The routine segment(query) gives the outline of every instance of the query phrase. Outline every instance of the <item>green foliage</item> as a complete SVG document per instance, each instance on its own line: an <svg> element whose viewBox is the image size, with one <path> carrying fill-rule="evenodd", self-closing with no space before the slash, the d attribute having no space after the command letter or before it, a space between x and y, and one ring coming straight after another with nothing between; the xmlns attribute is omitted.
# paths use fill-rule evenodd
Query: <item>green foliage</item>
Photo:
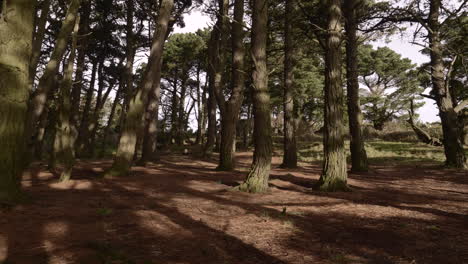
<svg viewBox="0 0 468 264"><path fill-rule="evenodd" d="M371 45L363 45L359 50L359 72L361 84L367 88L361 91L364 109L364 117L372 123L375 129L382 130L385 123L402 116L410 109L409 105L411 100L422 99L419 95L424 90L421 86L418 72L415 70L415 66L409 59L401 58L401 55L386 47L381 47L377 49L373 49ZM424 103L415 103L415 109L421 107Z"/></svg>

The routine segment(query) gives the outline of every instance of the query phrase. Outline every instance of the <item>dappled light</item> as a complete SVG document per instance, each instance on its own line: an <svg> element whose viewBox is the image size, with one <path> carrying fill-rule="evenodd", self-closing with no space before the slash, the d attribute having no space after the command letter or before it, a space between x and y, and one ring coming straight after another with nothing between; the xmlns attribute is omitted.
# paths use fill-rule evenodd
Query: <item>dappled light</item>
<svg viewBox="0 0 468 264"><path fill-rule="evenodd" d="M468 78L467 1L441 0L376 1L352 0L182 0L0 0L0 264L392 264L468 264Z"/></svg>

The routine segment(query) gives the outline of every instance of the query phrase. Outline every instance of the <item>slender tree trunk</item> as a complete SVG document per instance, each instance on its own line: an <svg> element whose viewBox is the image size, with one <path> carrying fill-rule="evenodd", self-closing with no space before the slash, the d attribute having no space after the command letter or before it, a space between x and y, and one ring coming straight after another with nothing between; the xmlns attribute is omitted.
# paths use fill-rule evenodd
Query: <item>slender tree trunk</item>
<svg viewBox="0 0 468 264"><path fill-rule="evenodd" d="M117 106L119 103L121 94L125 84L123 82L119 81L119 88L115 96L115 98L111 108L111 110L108 121L103 133L101 149L101 150L98 157L103 158L106 152L108 137L111 129Z"/></svg>
<svg viewBox="0 0 468 264"><path fill-rule="evenodd" d="M30 63L30 88L32 89L34 82L41 53L41 49L46 30L46 24L49 12L50 4L50 0L43 0L41 8L41 17L37 18L36 25L36 30L34 34L32 51L33 50Z"/></svg>
<svg viewBox="0 0 468 264"><path fill-rule="evenodd" d="M341 0L328 0L327 4L328 16L328 32L326 41L325 60L325 89L324 94L325 98L324 117L324 161L322 174L319 180L319 189L326 191L338 191L347 190L347 177L346 156L344 146L344 134L343 117L344 113L343 106L343 93L341 75Z"/></svg>
<svg viewBox="0 0 468 264"><path fill-rule="evenodd" d="M154 35L149 59L139 88L137 93L130 103L129 111L126 118L115 159L111 169L106 174L106 176L123 176L128 174L132 164L132 159L135 152L137 137L137 133L141 124L141 120L145 110L149 95L153 87L153 83L157 74L157 66L160 62L162 57L165 39L171 14L174 4L174 0L162 0L160 7L156 24L156 30Z"/></svg>
<svg viewBox="0 0 468 264"><path fill-rule="evenodd" d="M69 5L66 16L63 22L53 51L42 76L39 81L38 87L33 96L29 108L27 127L28 139L32 139L31 146L32 146L35 140L32 136L35 135L36 129L36 124L43 112L46 104L48 92L51 87L59 68L59 65L65 53L69 38L74 26L81 0L72 0Z"/></svg>
<svg viewBox="0 0 468 264"><path fill-rule="evenodd" d="M178 134L179 134L178 130L178 126L179 98L177 93L177 89L178 69L176 68L174 72L174 78L172 95L171 124L170 139L170 143L172 144L176 143L176 139Z"/></svg>
<svg viewBox="0 0 468 264"><path fill-rule="evenodd" d="M161 91L160 80L161 82L162 60L162 56L159 62L155 62L155 77L147 108L146 111L146 118L145 123L143 143L142 150L142 155L140 161L139 160L140 165L145 166L147 162L152 160L155 158L156 150L157 139L158 111Z"/></svg>
<svg viewBox="0 0 468 264"><path fill-rule="evenodd" d="M218 170L229 171L235 169L235 163L236 129L240 110L243 99L244 85L245 78L244 75L244 62L245 52L243 40L244 38L243 24L244 8L244 0L236 0L234 5L234 20L232 24L232 45L233 49L232 58L232 67L231 96L228 101L224 102L224 96L218 100L220 104L222 104L221 128L220 161L217 168Z"/></svg>
<svg viewBox="0 0 468 264"><path fill-rule="evenodd" d="M254 108L254 145L255 147L253 161L250 171L244 183L239 186L239 190L250 192L267 192L269 175L271 167L272 151L271 122L271 117L270 98L268 88L268 73L266 60L267 30L268 16L267 11L268 7L267 0L253 0L252 31L252 55L254 63L254 70L252 74L253 84L252 88Z"/></svg>
<svg viewBox="0 0 468 264"><path fill-rule="evenodd" d="M94 89L97 71L98 66L98 62L96 60L93 64L90 83L88 89L86 93L86 99L85 104L82 115L77 139L76 144L77 155L81 157L83 154L85 145L88 138L88 128L90 119L90 115L93 93L94 95Z"/></svg>
<svg viewBox="0 0 468 264"><path fill-rule="evenodd" d="M449 89L445 84L445 79L442 46L440 34L440 22L438 21L440 13L441 4L441 0L430 0L430 12L428 20L429 28L429 33L431 65L431 73L433 89L438 107L442 125L443 133L443 140L446 159L446 166L458 168L466 168L468 167L460 135L461 135L460 127L458 123L458 117L453 105L453 103Z"/></svg>
<svg viewBox="0 0 468 264"><path fill-rule="evenodd" d="M61 154L64 167L60 177L60 181L66 181L70 180L73 167L75 162L74 151L74 146L76 133L76 129L71 119L71 101L72 79L77 42L77 37L79 26L79 16L76 21L74 30L71 50L67 65L65 67L64 78L61 84L61 98L59 118L60 128L60 144L62 149Z"/></svg>
<svg viewBox="0 0 468 264"><path fill-rule="evenodd" d="M213 30L209 45L209 52L208 56L209 64L207 75L208 75L208 85L207 90L208 90L207 113L208 120L207 137L207 141L204 148L203 153L204 157L210 157L212 154L214 148L216 136L216 107L217 107L215 91L215 81L213 68L217 66L213 65L216 64L216 56L213 54L215 49L214 45L216 45L215 40L216 42L217 37L213 35Z"/></svg>
<svg viewBox="0 0 468 264"><path fill-rule="evenodd" d="M185 113L185 99L187 91L187 82L188 74L186 73L182 73L182 78L180 98L178 105L178 116L176 124L177 126L176 140L176 145L180 146L184 144L185 140Z"/></svg>
<svg viewBox="0 0 468 264"><path fill-rule="evenodd" d="M294 77L293 73L294 69L294 50L293 37L292 33L293 29L292 22L294 14L293 15L294 5L293 0L286 0L284 35L285 40L284 52L285 56L284 61L284 95L283 99L284 113L284 145L283 143L284 150L282 167L287 168L293 168L297 167L297 157L296 134L296 129L294 117Z"/></svg>
<svg viewBox="0 0 468 264"><path fill-rule="evenodd" d="M36 1L16 0L18 1L4 1L0 16L0 118L0 203L12 203L20 197L20 178L24 167L25 133L25 123L27 115L27 103L29 88L29 71L30 59L32 51L32 40L34 20L34 14Z"/></svg>
<svg viewBox="0 0 468 264"><path fill-rule="evenodd" d="M74 125L76 129L78 127L80 116L81 92L83 88L84 80L83 73L84 75L86 60L86 55L88 51L89 37L89 26L90 20L89 18L91 10L90 4L91 6L90 0L84 0L82 4L82 11L80 17L81 17L80 21L78 38L79 42L77 54L76 70L75 74L75 78L72 90L71 97L71 121Z"/></svg>
<svg viewBox="0 0 468 264"><path fill-rule="evenodd" d="M200 145L201 142L202 144L203 135L204 115L204 107L202 98L202 94L200 90L201 83L200 78L201 68L200 61L197 66L197 86L196 90L197 100L197 107L198 111L197 116L197 131L195 145Z"/></svg>
<svg viewBox="0 0 468 264"><path fill-rule="evenodd" d="M358 64L357 60L358 48L357 29L358 25L356 13L359 0L350 0L345 2L344 10L345 12L345 27L347 40L346 45L346 61L347 93L348 117L349 115L350 142L351 162L352 164L351 171L356 172L364 172L368 170L368 164L367 155L364 146L364 140L362 134L362 115L360 105L359 91L358 74Z"/></svg>

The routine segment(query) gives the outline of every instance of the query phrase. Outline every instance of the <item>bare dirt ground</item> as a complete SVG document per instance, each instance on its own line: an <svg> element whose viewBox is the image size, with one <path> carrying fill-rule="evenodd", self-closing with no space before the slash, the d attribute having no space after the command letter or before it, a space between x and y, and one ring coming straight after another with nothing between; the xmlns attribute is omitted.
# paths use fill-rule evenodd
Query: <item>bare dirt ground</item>
<svg viewBox="0 0 468 264"><path fill-rule="evenodd" d="M97 177L110 165L110 161L86 161L77 163L72 182L56 183L58 176L48 172L41 164L36 164L24 175L23 188L32 198L31 202L11 208L2 208L0 212L0 264L57 264L74 263L85 264L104 263L179 264L331 263L370 263L455 264L468 263L468 176L466 172L442 169L427 165L416 167L377 166L367 174L349 174L349 183L354 191L346 193L326 193L314 191L310 188L319 178L320 169L319 165L301 164L300 168L293 170L277 169L280 158L274 158L274 169L271 174L270 192L266 194L250 194L229 190L243 179L251 158L251 153L239 153L240 172L215 172L215 162L184 156L167 155L160 162L146 167L134 167L131 177L108 180Z"/></svg>

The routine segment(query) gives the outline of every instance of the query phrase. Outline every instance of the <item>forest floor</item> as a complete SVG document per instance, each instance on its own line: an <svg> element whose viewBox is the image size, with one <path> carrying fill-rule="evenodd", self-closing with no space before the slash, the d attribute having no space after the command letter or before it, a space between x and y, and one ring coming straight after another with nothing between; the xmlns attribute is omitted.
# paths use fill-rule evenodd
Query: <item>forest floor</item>
<svg viewBox="0 0 468 264"><path fill-rule="evenodd" d="M319 163L301 163L299 168L291 170L279 169L280 157L274 157L269 192L265 194L251 194L232 191L231 188L243 180L251 161L251 153L243 152L237 154L240 169L234 172L215 172L216 160L201 160L188 156L164 155L158 163L144 167L134 167L130 176L125 178L105 179L98 178L112 161L81 161L77 163L71 182L57 183L58 175L48 172L42 164L35 164L23 175L23 188L31 197L31 201L14 207L0 209L0 264L63 264L67 263L90 264L219 264L332 263L336 264L357 263L457 264L468 263L468 172L444 169L430 163L420 163L416 165L376 165L367 173L349 175L349 183L353 191L344 193L327 193L311 190L317 181L321 170Z"/></svg>

